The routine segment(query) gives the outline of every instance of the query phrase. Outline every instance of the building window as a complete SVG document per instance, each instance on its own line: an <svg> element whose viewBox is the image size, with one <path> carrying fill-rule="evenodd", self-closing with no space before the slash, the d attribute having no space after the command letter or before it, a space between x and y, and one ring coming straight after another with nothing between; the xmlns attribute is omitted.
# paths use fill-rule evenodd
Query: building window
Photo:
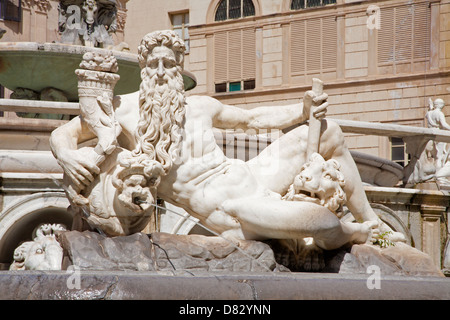
<svg viewBox="0 0 450 320"><path fill-rule="evenodd" d="M299 20L291 22L290 27L290 65L292 77L303 77L307 75L335 72L337 68L337 23L335 17L331 16L332 17L315 18Z"/></svg>
<svg viewBox="0 0 450 320"><path fill-rule="evenodd" d="M0 0L0 19L3 20L17 21L21 21L21 0Z"/></svg>
<svg viewBox="0 0 450 320"><path fill-rule="evenodd" d="M308 8L315 7L323 6L331 4L336 4L336 0L292 0L291 5L291 10L296 10Z"/></svg>
<svg viewBox="0 0 450 320"><path fill-rule="evenodd" d="M219 83L215 84L215 91L216 93L227 92L227 84L226 82L224 83Z"/></svg>
<svg viewBox="0 0 450 320"><path fill-rule="evenodd" d="M402 138L396 138L394 137L390 139L391 143L391 160L396 163L402 166L403 167L407 165L409 161L409 156L406 152L405 144Z"/></svg>
<svg viewBox="0 0 450 320"><path fill-rule="evenodd" d="M237 81L231 82L219 83L215 84L215 91L216 93L227 92L234 92L246 90L251 90L255 88L255 79L250 79L252 80Z"/></svg>
<svg viewBox="0 0 450 320"><path fill-rule="evenodd" d="M256 68L256 49L255 28L246 28L242 29L216 32L214 36L214 76L215 92L233 92L245 90L251 90L255 88Z"/></svg>
<svg viewBox="0 0 450 320"><path fill-rule="evenodd" d="M222 0L219 4L215 16L215 21L223 21L231 19L237 19L242 17L255 16L255 8L252 0Z"/></svg>
<svg viewBox="0 0 450 320"><path fill-rule="evenodd" d="M255 88L255 79L250 79L252 80L247 80L243 81L243 84L244 90L251 90Z"/></svg>
<svg viewBox="0 0 450 320"><path fill-rule="evenodd" d="M230 82L229 85L229 91L232 92L237 91L241 91L241 86L242 88L241 84L243 84L239 81L240 82Z"/></svg>
<svg viewBox="0 0 450 320"><path fill-rule="evenodd" d="M407 66L407 64L427 61L430 56L431 23L430 10L428 3L417 3L419 4L404 5L395 7L381 8L381 25L378 36L378 63L380 67L387 66L395 66L400 67L405 66L407 71L412 72Z"/></svg>
<svg viewBox="0 0 450 320"><path fill-rule="evenodd" d="M173 29L178 35L179 37L183 39L186 47L186 53L189 53L190 44L189 31L189 14L190 13L187 12L178 14L173 14L172 13L171 18Z"/></svg>

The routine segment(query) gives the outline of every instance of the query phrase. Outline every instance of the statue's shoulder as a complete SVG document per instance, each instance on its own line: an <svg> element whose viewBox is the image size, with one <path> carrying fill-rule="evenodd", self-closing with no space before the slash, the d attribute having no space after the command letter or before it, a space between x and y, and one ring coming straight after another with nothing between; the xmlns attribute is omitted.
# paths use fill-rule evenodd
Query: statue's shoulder
<svg viewBox="0 0 450 320"><path fill-rule="evenodd" d="M187 105L192 109L201 109L205 112L209 113L217 111L217 109L222 105L220 101L212 97L203 95L193 95L187 97L186 100Z"/></svg>
<svg viewBox="0 0 450 320"><path fill-rule="evenodd" d="M186 97L186 102L189 103L195 102L196 103L209 103L213 102L218 101L218 100L212 97L204 95L191 95Z"/></svg>
<svg viewBox="0 0 450 320"><path fill-rule="evenodd" d="M121 95L114 96L113 101L114 109L131 107L133 105L139 106L139 91Z"/></svg>
<svg viewBox="0 0 450 320"><path fill-rule="evenodd" d="M115 96L113 99L113 104L115 111L116 118L123 127L126 123L133 124L137 123L139 116L139 91L131 93L122 95Z"/></svg>
<svg viewBox="0 0 450 320"><path fill-rule="evenodd" d="M127 94L114 96L113 100L113 104L116 114L127 113L131 112L134 110L138 111L139 109L139 92L138 91L131 93Z"/></svg>

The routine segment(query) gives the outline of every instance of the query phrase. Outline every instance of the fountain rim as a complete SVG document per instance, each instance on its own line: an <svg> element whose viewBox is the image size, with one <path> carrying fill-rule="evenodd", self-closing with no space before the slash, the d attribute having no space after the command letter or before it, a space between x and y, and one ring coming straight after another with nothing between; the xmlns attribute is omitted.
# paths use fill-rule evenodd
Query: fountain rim
<svg viewBox="0 0 450 320"><path fill-rule="evenodd" d="M51 54L58 54L59 53L76 56L81 56L87 52L99 52L99 53L107 51L112 52L115 57L120 61L132 64L138 64L138 55L130 52L117 51L112 49L89 47L78 45L60 43L22 42L0 42L0 53L13 52L27 52L34 53L39 52ZM197 80L194 74L187 70L183 70L182 74L183 76L186 91L194 89L197 84Z"/></svg>

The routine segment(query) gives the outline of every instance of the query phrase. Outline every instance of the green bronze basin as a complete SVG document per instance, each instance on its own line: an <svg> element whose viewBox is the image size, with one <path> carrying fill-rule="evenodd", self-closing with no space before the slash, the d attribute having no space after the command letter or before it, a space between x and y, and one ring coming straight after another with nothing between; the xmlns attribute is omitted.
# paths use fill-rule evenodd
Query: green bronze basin
<svg viewBox="0 0 450 320"><path fill-rule="evenodd" d="M20 42L5 42L0 44L0 84L9 89L14 91L18 88L24 88L39 92L46 88L51 87L60 90L65 94L69 101L74 102L78 101L77 81L77 77L74 72L78 68L84 53L88 51L103 51L104 49L64 44L50 43ZM115 95L130 93L139 90L140 80L140 70L136 54L125 52L113 51L119 65L119 69L118 73L121 77L115 88ZM192 90L196 85L196 80L194 75L186 70L183 75L185 86L185 90Z"/></svg>

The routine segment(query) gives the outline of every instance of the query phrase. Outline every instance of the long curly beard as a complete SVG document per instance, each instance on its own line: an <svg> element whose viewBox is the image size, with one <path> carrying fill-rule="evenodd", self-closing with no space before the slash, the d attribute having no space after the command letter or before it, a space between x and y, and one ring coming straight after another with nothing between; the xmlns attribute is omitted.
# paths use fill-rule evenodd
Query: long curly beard
<svg viewBox="0 0 450 320"><path fill-rule="evenodd" d="M169 78L167 82L163 84L159 84L156 76L151 78L148 76L143 77L140 87L139 106L140 104L140 118L135 135L138 144L133 152L133 156L138 158L138 162L142 163L152 161L158 161L162 166L166 175L169 172L174 162L178 159L181 149L181 143L183 136L183 129L185 117L185 105L184 86L183 77L179 71L174 78Z"/></svg>

